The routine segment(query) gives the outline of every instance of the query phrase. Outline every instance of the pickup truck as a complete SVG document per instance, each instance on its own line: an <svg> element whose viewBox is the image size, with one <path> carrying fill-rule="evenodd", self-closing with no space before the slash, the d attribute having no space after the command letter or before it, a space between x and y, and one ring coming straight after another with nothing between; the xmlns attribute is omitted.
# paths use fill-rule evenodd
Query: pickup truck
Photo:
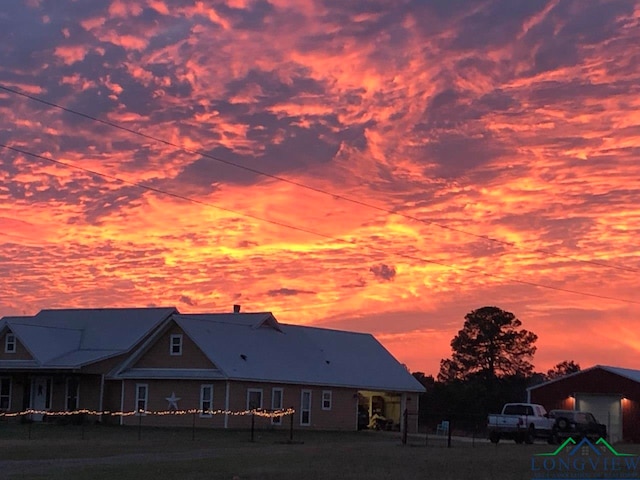
<svg viewBox="0 0 640 480"><path fill-rule="evenodd" d="M492 443L497 443L502 439L513 439L517 443L532 443L537 438L544 438L551 442L553 441L553 427L556 419L550 419L545 409L542 405L526 403L508 403L503 406L502 414L490 414L488 417L487 429L489 438Z"/></svg>

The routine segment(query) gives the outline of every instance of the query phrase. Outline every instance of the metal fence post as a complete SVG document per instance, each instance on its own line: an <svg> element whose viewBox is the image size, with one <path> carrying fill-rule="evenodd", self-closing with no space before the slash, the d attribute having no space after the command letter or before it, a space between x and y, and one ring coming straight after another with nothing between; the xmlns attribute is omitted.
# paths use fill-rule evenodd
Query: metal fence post
<svg viewBox="0 0 640 480"><path fill-rule="evenodd" d="M447 441L447 448L451 448L451 440L452 424L450 419L448 420L449 424L448 431L447 436L448 434Z"/></svg>
<svg viewBox="0 0 640 480"><path fill-rule="evenodd" d="M405 445L407 444L408 430L408 411L405 407L405 409L403 413L403 425L402 440L402 444Z"/></svg>
<svg viewBox="0 0 640 480"><path fill-rule="evenodd" d="M294 421L294 414L292 413L288 416L290 416L290 424L289 441L292 442L293 442ZM293 410L293 407L291 407L291 410Z"/></svg>

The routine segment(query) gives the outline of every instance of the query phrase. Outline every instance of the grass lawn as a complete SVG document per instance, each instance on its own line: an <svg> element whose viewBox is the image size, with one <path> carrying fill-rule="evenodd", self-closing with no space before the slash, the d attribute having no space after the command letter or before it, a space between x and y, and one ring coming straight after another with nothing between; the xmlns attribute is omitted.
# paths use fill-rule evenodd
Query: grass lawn
<svg viewBox="0 0 640 480"><path fill-rule="evenodd" d="M301 443L287 444L288 432L256 431L254 443L249 441L250 433L245 431L196 430L194 439L192 429L144 429L100 426L12 425L0 425L0 478L15 479L154 479L267 479L287 480L314 479L433 479L442 480L531 479L531 454L552 451L548 444L516 445L512 443L501 443L497 446L484 442L454 442L453 448L445 448L444 442L431 439L429 446L424 446L424 438L410 438L409 445L403 446L398 433L378 432L295 432L294 440ZM619 447L626 453L640 453L637 445Z"/></svg>

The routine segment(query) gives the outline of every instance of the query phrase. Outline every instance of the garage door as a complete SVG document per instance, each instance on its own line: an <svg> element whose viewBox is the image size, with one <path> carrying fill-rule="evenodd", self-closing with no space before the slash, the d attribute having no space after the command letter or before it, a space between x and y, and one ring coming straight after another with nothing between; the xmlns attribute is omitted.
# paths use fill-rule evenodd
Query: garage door
<svg viewBox="0 0 640 480"><path fill-rule="evenodd" d="M622 439L622 420L621 397L616 396L578 394L576 396L576 409L582 411L591 412L599 422L607 425L608 438L611 443L621 441Z"/></svg>

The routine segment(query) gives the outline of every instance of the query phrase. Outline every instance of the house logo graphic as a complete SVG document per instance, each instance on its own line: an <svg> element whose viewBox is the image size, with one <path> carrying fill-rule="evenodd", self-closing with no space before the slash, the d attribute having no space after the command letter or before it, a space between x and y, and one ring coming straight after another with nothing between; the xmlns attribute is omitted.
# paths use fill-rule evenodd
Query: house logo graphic
<svg viewBox="0 0 640 480"><path fill-rule="evenodd" d="M531 468L532 480L553 479L599 479L610 480L617 479L640 480L640 456L619 452L602 437L593 443L587 438L583 438L578 441L569 436L554 452L536 454L531 457Z"/></svg>

